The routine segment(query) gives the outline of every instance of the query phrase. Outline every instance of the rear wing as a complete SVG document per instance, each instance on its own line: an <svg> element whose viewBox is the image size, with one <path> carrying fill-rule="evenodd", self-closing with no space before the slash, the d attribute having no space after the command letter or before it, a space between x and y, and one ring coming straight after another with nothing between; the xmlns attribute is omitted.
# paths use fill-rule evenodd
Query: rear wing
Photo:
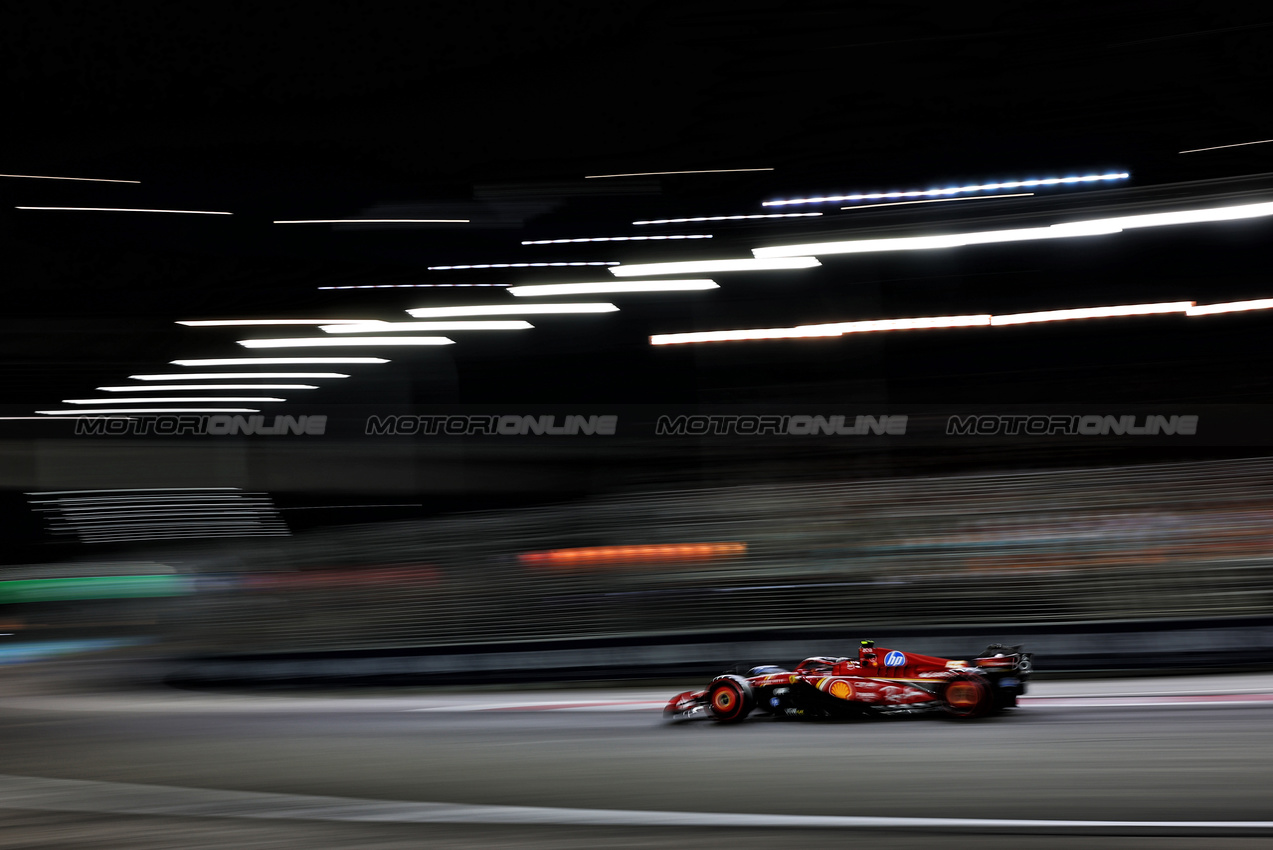
<svg viewBox="0 0 1273 850"><path fill-rule="evenodd" d="M1014 645L992 644L972 660L973 666L989 672L1012 672L1023 678L1029 676L1033 669L1032 653L1022 652L1022 645Z"/></svg>

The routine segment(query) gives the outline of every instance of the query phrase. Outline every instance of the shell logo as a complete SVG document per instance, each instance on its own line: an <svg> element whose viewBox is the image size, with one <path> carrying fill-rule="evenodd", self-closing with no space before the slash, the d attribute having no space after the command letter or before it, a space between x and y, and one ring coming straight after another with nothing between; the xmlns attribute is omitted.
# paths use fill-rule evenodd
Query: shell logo
<svg viewBox="0 0 1273 850"><path fill-rule="evenodd" d="M827 691L831 696L842 699L850 699L853 695L853 689L848 681L839 680L832 683Z"/></svg>

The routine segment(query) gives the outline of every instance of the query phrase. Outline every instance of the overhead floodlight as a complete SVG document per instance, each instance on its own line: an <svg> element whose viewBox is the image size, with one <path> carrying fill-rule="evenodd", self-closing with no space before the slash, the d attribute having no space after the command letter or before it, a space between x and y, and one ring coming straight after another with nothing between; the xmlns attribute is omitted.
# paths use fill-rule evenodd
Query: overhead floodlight
<svg viewBox="0 0 1273 850"><path fill-rule="evenodd" d="M712 239L713 235L699 234L689 235L668 235L634 236L600 237L548 239L522 241L521 245L542 245L576 243L599 242L634 241L696 240L701 239Z"/></svg>
<svg viewBox="0 0 1273 850"><path fill-rule="evenodd" d="M39 414L57 416L66 415L82 416L128 414L134 415L151 414L186 413L259 413L260 409L246 408L228 408L216 407L212 408L196 407L177 407L173 408L81 409L34 411Z"/></svg>
<svg viewBox="0 0 1273 850"><path fill-rule="evenodd" d="M688 279L684 280L652 281L609 281L511 286L508 291L514 296L525 297L590 294L629 293L641 293L706 290L720 288L715 281L708 279Z"/></svg>
<svg viewBox="0 0 1273 850"><path fill-rule="evenodd" d="M593 175L584 176L584 179L592 179L645 176L681 175L688 174L723 173L773 171L775 167L763 167L761 168L719 169L676 171L651 172Z"/></svg>
<svg viewBox="0 0 1273 850"><path fill-rule="evenodd" d="M1103 318L1174 313L1184 313L1195 304L1191 301L1128 305L1056 310L993 316L990 322L991 326L1000 326L1096 318Z"/></svg>
<svg viewBox="0 0 1273 850"><path fill-rule="evenodd" d="M847 201L878 200L930 197L1006 189L1099 182L1126 179L1130 176L1127 172L1105 174L1022 180L899 192L858 193L854 194L823 196L762 202L762 206L774 206Z"/></svg>
<svg viewBox="0 0 1273 850"><path fill-rule="evenodd" d="M727 221L811 217L824 215L820 212L803 212L799 213L757 214L722 215L635 221L631 223L636 226L715 221Z"/></svg>
<svg viewBox="0 0 1273 850"><path fill-rule="evenodd" d="M239 340L238 344L246 348L285 348L330 347L388 346L412 347L453 345L453 340L446 337L424 337L360 338L352 339L323 337L318 338L251 339L247 340Z"/></svg>
<svg viewBox="0 0 1273 850"><path fill-rule="evenodd" d="M392 219L333 219L311 220L273 220L274 224L292 225L299 224L360 224L383 223L469 223L469 219L417 219L396 218Z"/></svg>
<svg viewBox="0 0 1273 850"><path fill-rule="evenodd" d="M79 399L63 399L61 403L78 405L99 404L173 403L205 403L209 402L228 403L251 403L284 402L285 398L265 397L160 397L143 399L129 398L101 398Z"/></svg>
<svg viewBox="0 0 1273 850"><path fill-rule="evenodd" d="M427 267L429 270L456 270L502 268L551 267L613 266L619 265L618 261L575 261L571 262L525 262L453 265Z"/></svg>
<svg viewBox="0 0 1273 850"><path fill-rule="evenodd" d="M178 360L170 361L171 365L196 367L202 366L286 365L331 364L383 364L391 362L387 359L371 357L241 357L239 358L211 358Z"/></svg>
<svg viewBox="0 0 1273 850"><path fill-rule="evenodd" d="M461 321L391 322L379 321L350 325L333 325L320 327L325 332L331 334L364 333L382 333L406 331L465 331L488 330L517 330L534 328L530 323L522 320L489 320Z"/></svg>
<svg viewBox="0 0 1273 850"><path fill-rule="evenodd" d="M223 373L179 373L130 375L128 379L147 381L196 380L278 379L334 379L349 378L348 374L328 372L225 372Z"/></svg>
<svg viewBox="0 0 1273 850"><path fill-rule="evenodd" d="M365 319L230 319L226 320L189 320L177 321L176 324L193 327L220 327L293 325L302 326L332 324L350 324L369 321Z"/></svg>
<svg viewBox="0 0 1273 850"><path fill-rule="evenodd" d="M95 211L118 212L162 213L177 214L220 215L232 215L232 212L218 211L178 210L160 209L122 208L100 208L78 207L46 206L17 206L16 209L23 210L68 211Z"/></svg>
<svg viewBox="0 0 1273 850"><path fill-rule="evenodd" d="M732 272L808 268L822 265L815 257L809 256L690 261L623 265L610 269L611 273L617 277L627 277L670 274Z"/></svg>
<svg viewBox="0 0 1273 850"><path fill-rule="evenodd" d="M1273 202L1074 221L1043 227L930 236L865 239L755 248L752 252L757 258L798 257L956 247L977 244L986 244L1111 234L1130 229L1247 219L1273 215Z"/></svg>
<svg viewBox="0 0 1273 850"><path fill-rule="evenodd" d="M605 313L618 311L618 307L610 303L561 303L557 304L514 304L416 308L405 311L414 318L438 318L460 316L525 315L534 314L576 314Z"/></svg>
<svg viewBox="0 0 1273 850"><path fill-rule="evenodd" d="M1187 309L1186 316L1198 316L1269 309L1273 309L1273 298L1220 303L1205 305L1194 305Z"/></svg>
<svg viewBox="0 0 1273 850"><path fill-rule="evenodd" d="M188 385L155 384L151 385L140 385L97 387L98 391L119 392L149 392L207 390L213 391L226 390L242 390L246 389L257 390L314 389L319 388L315 385L299 384L214 384L202 385L196 384Z"/></svg>

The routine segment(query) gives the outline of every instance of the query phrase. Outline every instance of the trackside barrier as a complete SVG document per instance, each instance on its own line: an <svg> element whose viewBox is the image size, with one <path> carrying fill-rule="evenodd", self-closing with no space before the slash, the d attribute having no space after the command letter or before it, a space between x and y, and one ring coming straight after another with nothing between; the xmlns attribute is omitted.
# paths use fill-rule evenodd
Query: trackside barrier
<svg viewBox="0 0 1273 850"><path fill-rule="evenodd" d="M433 650L359 651L211 656L181 659L166 667L170 683L190 686L427 685L570 681L625 681L707 676L739 664L792 664L810 655L852 654L862 633L703 635L635 641L562 642L454 647ZM943 657L964 658L992 643L1024 644L1035 656L1036 669L1043 675L1170 671L1215 672L1273 667L1273 618L1226 621L1090 623L1084 626L1020 626L900 630L871 633L879 643Z"/></svg>

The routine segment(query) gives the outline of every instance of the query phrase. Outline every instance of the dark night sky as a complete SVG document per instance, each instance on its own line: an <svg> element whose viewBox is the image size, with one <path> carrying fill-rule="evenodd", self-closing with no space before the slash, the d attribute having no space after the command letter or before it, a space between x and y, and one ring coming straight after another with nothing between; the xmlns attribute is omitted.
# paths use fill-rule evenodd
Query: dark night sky
<svg viewBox="0 0 1273 850"><path fill-rule="evenodd" d="M0 179L0 232L6 263L4 400L19 410L47 406L183 356L233 356L242 332L180 329L174 319L325 314L405 320L404 309L461 297L424 290L318 291L316 286L433 281L514 283L591 279L605 269L425 272L426 265L566 259L637 261L747 255L750 247L818 234L969 226L975 204L842 213L832 204L815 223L687 225L717 237L709 243L521 247L520 239L634 233L637 218L761 211L760 200L811 193L882 190L1120 169L1133 173L1126 188L1061 190L997 204L998 227L1046 209L1092 211L1161 196L1210 196L1267 189L1273 145L1181 156L1180 149L1269 137L1273 22L1218 3L1018 6L1001 12L952 4L558 3L275 5L40 4L7 11L0 35L7 113L2 172L131 178L142 185ZM1075 246L1031 244L890 257L828 258L820 270L723 276L719 292L626 300L621 313L595 320L550 320L516 338L470 337L445 351L414 354L324 397L340 402L699 401L871 398L897 401L1262 400L1270 388L1264 318L1118 320L1055 327L654 350L649 333L955 312L997 312L1183 298L1202 302L1273 295L1263 269L1268 225L1258 222L1128 234ZM471 215L474 226L348 230L271 226L271 219L448 213ZM88 214L13 210L20 204L233 210L234 217ZM585 173L774 166L774 172L584 182Z"/></svg>

